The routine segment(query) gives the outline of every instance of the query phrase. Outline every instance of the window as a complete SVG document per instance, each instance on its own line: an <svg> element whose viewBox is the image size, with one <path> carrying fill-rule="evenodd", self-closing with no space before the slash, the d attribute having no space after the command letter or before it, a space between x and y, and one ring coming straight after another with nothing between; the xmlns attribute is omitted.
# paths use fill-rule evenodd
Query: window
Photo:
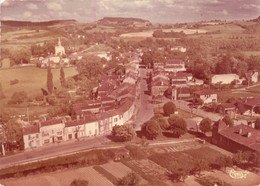
<svg viewBox="0 0 260 186"><path fill-rule="evenodd" d="M91 135L91 130L89 130L89 135Z"/></svg>
<svg viewBox="0 0 260 186"><path fill-rule="evenodd" d="M30 134L29 136L28 134L28 140L32 139L31 138Z"/></svg>
<svg viewBox="0 0 260 186"><path fill-rule="evenodd" d="M58 135L62 135L62 131L58 131L57 134Z"/></svg>
<svg viewBox="0 0 260 186"><path fill-rule="evenodd" d="M36 134L36 138L39 138L39 134Z"/></svg>
<svg viewBox="0 0 260 186"><path fill-rule="evenodd" d="M49 139L45 139L44 141L44 145L46 143L49 143Z"/></svg>
<svg viewBox="0 0 260 186"><path fill-rule="evenodd" d="M116 119L115 117L114 122L117 122L117 118Z"/></svg>

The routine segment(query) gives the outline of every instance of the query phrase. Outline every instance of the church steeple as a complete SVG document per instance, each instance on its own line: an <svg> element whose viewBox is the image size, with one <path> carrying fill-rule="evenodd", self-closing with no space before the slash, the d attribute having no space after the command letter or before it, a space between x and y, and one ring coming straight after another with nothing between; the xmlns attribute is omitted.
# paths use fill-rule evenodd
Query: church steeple
<svg viewBox="0 0 260 186"><path fill-rule="evenodd" d="M60 36L58 39L58 46L61 46Z"/></svg>

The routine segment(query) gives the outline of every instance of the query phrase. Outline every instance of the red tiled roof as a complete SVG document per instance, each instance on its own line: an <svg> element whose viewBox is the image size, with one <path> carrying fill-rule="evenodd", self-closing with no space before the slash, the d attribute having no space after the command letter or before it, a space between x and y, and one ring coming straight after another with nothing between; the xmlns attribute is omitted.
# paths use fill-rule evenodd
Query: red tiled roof
<svg viewBox="0 0 260 186"><path fill-rule="evenodd" d="M234 104L232 103L221 103L221 105L219 105L225 109L227 109L236 108Z"/></svg>
<svg viewBox="0 0 260 186"><path fill-rule="evenodd" d="M255 129L251 127L244 125L240 124L242 125L238 125L230 127L221 131L220 134L220 135L224 136L229 139L235 142L248 147L249 148L254 150L260 152L260 130ZM251 134L250 135L250 136L247 135ZM242 132L241 134L239 133Z"/></svg>
<svg viewBox="0 0 260 186"><path fill-rule="evenodd" d="M39 129L38 125L33 125L35 126L30 126L23 128L23 135L33 134L41 132L39 130Z"/></svg>
<svg viewBox="0 0 260 186"><path fill-rule="evenodd" d="M217 94L212 90L208 89L204 89L204 90L195 91L194 94L202 95L206 95Z"/></svg>
<svg viewBox="0 0 260 186"><path fill-rule="evenodd" d="M63 123L62 119L51 119L53 120L49 120L41 122L41 127L52 125L59 124Z"/></svg>

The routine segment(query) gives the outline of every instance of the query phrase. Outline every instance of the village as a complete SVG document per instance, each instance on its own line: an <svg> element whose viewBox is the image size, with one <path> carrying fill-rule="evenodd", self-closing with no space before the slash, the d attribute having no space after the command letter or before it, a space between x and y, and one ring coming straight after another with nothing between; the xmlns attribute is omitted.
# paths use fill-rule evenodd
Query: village
<svg viewBox="0 0 260 186"><path fill-rule="evenodd" d="M156 24L137 18L116 18L106 17L94 23L82 24L74 20L55 23L50 22L38 23L47 26L37 27L34 22L26 22L16 23L27 26L13 26L11 22L5 22L4 45L21 45L19 49L13 50L7 47L3 49L1 60L0 103L2 108L0 114L0 184L9 185L24 184L28 178L29 185L38 180L44 185L56 184L63 185L84 182L88 185L181 185L191 186L208 185L256 185L259 181L260 125L260 102L259 45L252 46L246 42L252 38L245 33L260 17L255 20L248 20L248 27L236 22L219 21L178 24ZM230 32L226 43L219 35L223 32L217 28L224 28ZM38 37L39 41L19 44L23 39ZM234 26L242 27L241 36L231 31ZM50 33L54 34L48 40L44 37ZM256 56L246 54L255 52Z"/></svg>

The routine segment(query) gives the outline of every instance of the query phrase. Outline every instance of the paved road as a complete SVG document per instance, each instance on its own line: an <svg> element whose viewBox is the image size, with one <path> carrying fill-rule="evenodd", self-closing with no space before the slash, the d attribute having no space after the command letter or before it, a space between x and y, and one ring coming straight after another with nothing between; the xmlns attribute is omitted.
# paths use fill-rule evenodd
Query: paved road
<svg viewBox="0 0 260 186"><path fill-rule="evenodd" d="M139 108L135 121L136 126L136 130L140 130L142 124L150 119L153 115L153 105L151 104L151 100L152 100L151 96L147 94L148 88L148 86L146 80L146 74L147 70L142 68L140 68L140 74L141 78L140 85L140 99L137 106Z"/></svg>
<svg viewBox="0 0 260 186"><path fill-rule="evenodd" d="M52 144L45 146L37 148L38 149L28 150L24 151L24 152L13 155L0 158L0 169L6 167L16 164L23 163L29 161L53 157L55 157L66 154L84 150L96 147L102 147L104 142L110 141L105 137L96 137L94 138L86 138L82 139L79 141L72 141L62 142L59 144Z"/></svg>

